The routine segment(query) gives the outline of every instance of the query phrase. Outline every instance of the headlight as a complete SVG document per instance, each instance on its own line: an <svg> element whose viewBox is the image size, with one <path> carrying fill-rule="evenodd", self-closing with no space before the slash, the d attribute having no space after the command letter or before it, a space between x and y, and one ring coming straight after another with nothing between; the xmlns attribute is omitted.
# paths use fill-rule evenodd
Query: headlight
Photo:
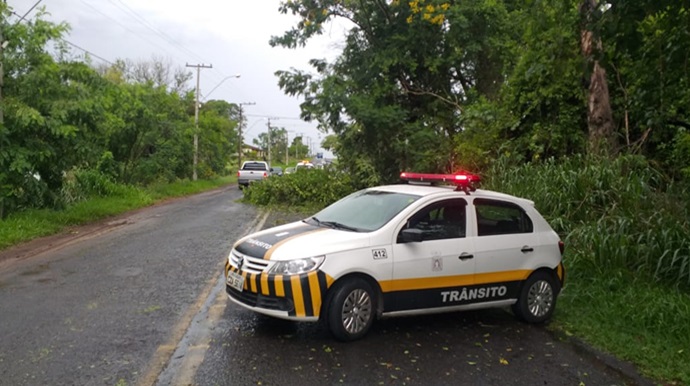
<svg viewBox="0 0 690 386"><path fill-rule="evenodd" d="M306 273L316 270L323 262L326 256L319 256L307 258L276 262L268 272L272 274L290 275Z"/></svg>

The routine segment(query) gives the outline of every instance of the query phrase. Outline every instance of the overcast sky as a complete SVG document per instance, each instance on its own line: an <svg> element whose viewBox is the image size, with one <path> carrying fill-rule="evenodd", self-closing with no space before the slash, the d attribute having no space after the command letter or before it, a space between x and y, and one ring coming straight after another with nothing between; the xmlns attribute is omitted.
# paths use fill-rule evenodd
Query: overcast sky
<svg viewBox="0 0 690 386"><path fill-rule="evenodd" d="M232 103L253 102L257 105L244 107L247 117L246 143L251 144L253 139L266 130L267 118L271 117L271 125L287 128L290 140L300 132L317 144L314 151L318 151L324 135L316 130L316 125L299 120L301 98L285 96L278 86L274 71L294 68L309 70L308 60L314 58L332 59L340 53L345 32L342 25L332 25L325 34L302 48L292 50L271 47L268 43L271 36L281 34L295 24L296 18L278 13L280 0L85 0L42 0L38 7L45 7L50 19L55 22L65 21L71 26L68 41L112 63L117 59L149 60L154 56L170 60L174 65L199 64L213 65L212 69L201 69L200 90L201 98L220 99ZM8 0L8 4L18 15L23 15L39 0ZM241 78L226 78L239 73ZM35 9L26 18L35 16ZM94 62L102 62L97 58L93 58Z"/></svg>

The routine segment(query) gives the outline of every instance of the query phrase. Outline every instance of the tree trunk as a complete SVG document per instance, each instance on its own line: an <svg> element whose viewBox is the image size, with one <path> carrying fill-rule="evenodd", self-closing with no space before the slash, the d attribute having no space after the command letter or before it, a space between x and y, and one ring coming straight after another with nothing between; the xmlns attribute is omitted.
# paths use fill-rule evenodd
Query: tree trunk
<svg viewBox="0 0 690 386"><path fill-rule="evenodd" d="M589 149L590 153L603 156L614 156L617 150L615 132L605 69L600 64L598 58L603 49L600 37L595 35L593 31L594 15L597 5L595 0L584 0L579 9L584 19L581 34L581 50L587 64L587 68L591 70L588 92L588 112L587 117L589 137Z"/></svg>

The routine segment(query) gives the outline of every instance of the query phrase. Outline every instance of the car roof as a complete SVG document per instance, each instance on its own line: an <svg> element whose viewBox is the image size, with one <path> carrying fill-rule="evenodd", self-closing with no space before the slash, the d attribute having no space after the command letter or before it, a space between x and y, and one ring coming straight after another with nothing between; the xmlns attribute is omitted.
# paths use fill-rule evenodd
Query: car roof
<svg viewBox="0 0 690 386"><path fill-rule="evenodd" d="M399 184L395 185L387 185L370 188L368 190L378 190L382 191L416 195L421 196L428 196L446 194L455 191L455 187L447 185L404 184ZM518 202L534 206L534 202L527 199L489 190L478 189L469 193L472 196L492 199L500 199ZM460 196L465 197L466 193L461 190L456 193Z"/></svg>

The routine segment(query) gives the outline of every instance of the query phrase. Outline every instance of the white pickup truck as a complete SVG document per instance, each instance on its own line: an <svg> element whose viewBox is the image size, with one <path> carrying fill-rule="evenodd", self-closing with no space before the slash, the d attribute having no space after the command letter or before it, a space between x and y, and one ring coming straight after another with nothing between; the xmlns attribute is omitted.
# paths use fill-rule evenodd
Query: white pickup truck
<svg viewBox="0 0 690 386"><path fill-rule="evenodd" d="M251 183L257 182L269 177L271 172L271 168L269 166L267 162L261 161L244 161L237 175L238 179L238 184L240 188L247 187Z"/></svg>

